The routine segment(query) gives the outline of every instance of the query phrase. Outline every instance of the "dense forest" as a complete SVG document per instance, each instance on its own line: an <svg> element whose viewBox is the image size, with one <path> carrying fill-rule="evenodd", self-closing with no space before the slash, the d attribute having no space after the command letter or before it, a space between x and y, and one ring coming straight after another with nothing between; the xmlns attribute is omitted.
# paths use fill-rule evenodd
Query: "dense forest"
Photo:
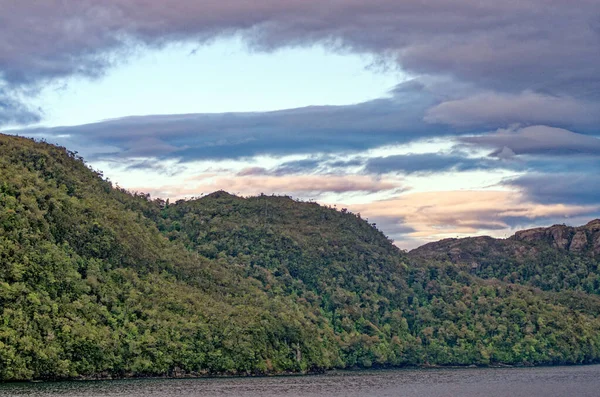
<svg viewBox="0 0 600 397"><path fill-rule="evenodd" d="M568 247L543 230L503 240L484 239L447 241L408 253L398 250L387 237L359 215L285 197L264 196L240 198L221 191L198 199L171 203L116 188L66 148L0 134L0 380L13 380L145 376L299 373L337 368L421 365L497 365L574 364L600 361L600 313L598 255L594 249L598 222L567 233ZM583 248L571 249L573 239L582 241L580 230L587 236Z"/></svg>

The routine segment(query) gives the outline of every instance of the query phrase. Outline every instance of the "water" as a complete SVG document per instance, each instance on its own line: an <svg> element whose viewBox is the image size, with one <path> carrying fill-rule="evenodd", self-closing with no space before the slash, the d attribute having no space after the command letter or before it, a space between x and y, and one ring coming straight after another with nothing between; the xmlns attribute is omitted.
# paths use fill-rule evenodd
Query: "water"
<svg viewBox="0 0 600 397"><path fill-rule="evenodd" d="M451 397L455 396L468 397L484 396L489 397L561 397L565 396L590 397L600 397L600 365L594 366L529 368L475 369L395 370L349 372L345 371L333 372L323 375L287 377L252 378L188 379L166 379L77 382L9 384L0 385L0 396L48 397L52 396L85 397L214 397L226 396L247 397L253 396L268 397L282 396L299 397L333 396L356 397L366 396L373 397Z"/></svg>

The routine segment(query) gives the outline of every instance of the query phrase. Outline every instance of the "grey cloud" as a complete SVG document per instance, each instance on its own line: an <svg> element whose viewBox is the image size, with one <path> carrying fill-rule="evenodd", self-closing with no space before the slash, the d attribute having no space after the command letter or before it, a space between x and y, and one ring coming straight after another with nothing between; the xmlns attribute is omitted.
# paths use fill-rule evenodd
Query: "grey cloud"
<svg viewBox="0 0 600 397"><path fill-rule="evenodd" d="M364 165L364 160L358 159L352 159L354 160L349 160L345 161L339 160L326 163L328 167L335 168L340 168L355 167Z"/></svg>
<svg viewBox="0 0 600 397"><path fill-rule="evenodd" d="M554 204L596 205L599 209L595 212L600 214L600 207L598 198L600 197L600 175L597 173L582 173L564 172L559 174L539 173L526 175L506 182L507 186L515 187L521 189L527 197L536 202Z"/></svg>
<svg viewBox="0 0 600 397"><path fill-rule="evenodd" d="M33 128L7 132L40 137L81 149L82 154L91 160L148 157L177 159L184 162L206 159L241 158L264 154L278 155L344 152L354 152L393 143L402 143L426 137L454 134L455 130L423 124L422 118L426 108L434 101L430 92L422 87L416 88L411 84L398 86L394 96L349 106L332 106L312 107L261 113L198 114L131 117L71 127ZM96 148L108 148L103 151Z"/></svg>
<svg viewBox="0 0 600 397"><path fill-rule="evenodd" d="M452 170L459 171L464 171L480 169L500 168L504 165L499 161L495 160L474 158L470 158L454 155L429 153L425 154L419 154L397 155L385 157L370 158L367 162L365 168L366 172L379 174L391 172L403 172L408 174L417 172L428 173L440 172Z"/></svg>
<svg viewBox="0 0 600 397"><path fill-rule="evenodd" d="M492 155L497 158L503 160L509 160L513 159L516 155L516 153L511 149L505 146L501 149L496 150Z"/></svg>
<svg viewBox="0 0 600 397"><path fill-rule="evenodd" d="M267 169L262 167L247 167L242 170L235 175L240 176L248 176L267 175L269 173Z"/></svg>
<svg viewBox="0 0 600 397"><path fill-rule="evenodd" d="M274 175L283 175L303 173L309 173L314 170L318 169L322 162L322 159L312 159L310 158L308 159L286 162L278 166L273 172Z"/></svg>
<svg viewBox="0 0 600 397"><path fill-rule="evenodd" d="M558 156L533 155L535 156L528 156L527 160L521 162L526 165L524 168L530 171L534 171L543 172L548 174L553 173L559 174L568 172L584 174L600 170L600 157L591 155Z"/></svg>
<svg viewBox="0 0 600 397"><path fill-rule="evenodd" d="M0 126L10 124L32 124L40 121L40 112L26 106L20 102L12 98L11 95L4 92L0 89Z"/></svg>
<svg viewBox="0 0 600 397"><path fill-rule="evenodd" d="M397 242L400 242L404 244L416 244L414 240L409 235L417 230L406 224L403 218L381 216L377 216L369 219L369 223L374 223L377 228L378 229L383 232L390 238Z"/></svg>
<svg viewBox="0 0 600 397"><path fill-rule="evenodd" d="M600 87L600 79L597 73L600 57L598 50L600 4L595 0L579 0L576 7L568 0L531 0L526 2L486 0L435 0L427 2L416 0L333 1L326 4L316 0L265 0L250 3L244 0L221 2L134 0L108 0L101 2L73 0L50 0L42 2L24 2L1 0L0 5L0 69L8 82L21 83L76 74L99 75L135 45L161 46L174 41L196 41L202 43L218 36L240 34L257 50L269 50L281 47L323 43L337 50L370 53L394 60L411 73L454 76L456 79L499 90L521 91L526 89L577 96L591 87Z"/></svg>
<svg viewBox="0 0 600 397"><path fill-rule="evenodd" d="M169 166L152 161L148 160L131 160L125 162L125 171L135 170L139 170L150 171L165 175L172 176L184 171L184 167L177 167Z"/></svg>
<svg viewBox="0 0 600 397"><path fill-rule="evenodd" d="M514 124L530 124L549 123L556 126L586 128L595 131L597 125L600 121L600 103L590 103L570 97L557 97L531 92L525 92L518 94L503 94L488 92L444 102L429 109L425 118L427 122L448 124L461 127L470 126L475 126L495 128Z"/></svg>
<svg viewBox="0 0 600 397"><path fill-rule="evenodd" d="M249 167L245 168L236 174L238 176L282 176L294 174L305 174L310 173L319 167L322 163L322 159L312 159L307 159L285 162L270 170L263 167Z"/></svg>
<svg viewBox="0 0 600 397"><path fill-rule="evenodd" d="M502 155L509 153L508 150L515 154L562 155L572 155L585 154L589 155L600 156L600 139L590 136L580 134L563 129L540 125L517 129L513 129L501 130L495 133L478 136L460 138L460 141L468 144L492 148L496 148L495 155Z"/></svg>

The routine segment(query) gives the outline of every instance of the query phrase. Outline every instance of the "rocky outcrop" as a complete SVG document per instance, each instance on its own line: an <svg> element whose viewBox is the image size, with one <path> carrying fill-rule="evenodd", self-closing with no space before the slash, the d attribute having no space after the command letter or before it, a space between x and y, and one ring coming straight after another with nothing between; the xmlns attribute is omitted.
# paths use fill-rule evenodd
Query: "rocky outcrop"
<svg viewBox="0 0 600 397"><path fill-rule="evenodd" d="M600 233L597 233L594 239L592 250L592 252L595 256L600 255Z"/></svg>
<svg viewBox="0 0 600 397"><path fill-rule="evenodd" d="M577 227L562 225L556 225L546 228L535 228L516 232L513 236L506 239L496 239L489 237L476 237L461 239L447 239L425 245L410 251L410 256L432 260L448 260L454 263L470 266L471 271L476 271L482 266L481 258L514 258L519 261L536 258L538 253L547 245L561 251L567 251L577 255L600 257L600 219L596 219L583 226Z"/></svg>
<svg viewBox="0 0 600 397"><path fill-rule="evenodd" d="M569 247L569 251L574 252L580 252L584 251L588 244L587 234L584 230L580 230L575 233L575 234L570 243Z"/></svg>
<svg viewBox="0 0 600 397"><path fill-rule="evenodd" d="M600 232L600 219L597 219L590 222L586 225L585 224L584 228L592 232L593 233Z"/></svg>
<svg viewBox="0 0 600 397"><path fill-rule="evenodd" d="M600 219L596 219L581 227L572 227L564 225L555 225L548 228L537 228L520 231L510 238L511 240L527 242L531 243L546 242L559 249L568 250L575 253L582 253L589 252L595 255L600 255Z"/></svg>
<svg viewBox="0 0 600 397"><path fill-rule="evenodd" d="M549 230L551 236L553 240L553 247L561 249L566 249L569 245L569 239L572 232L571 228L563 226L552 226Z"/></svg>
<svg viewBox="0 0 600 397"><path fill-rule="evenodd" d="M546 233L547 229L545 228L535 228L533 229L529 229L516 232L516 234L510 238L519 241L523 241L530 242L542 240L546 237Z"/></svg>

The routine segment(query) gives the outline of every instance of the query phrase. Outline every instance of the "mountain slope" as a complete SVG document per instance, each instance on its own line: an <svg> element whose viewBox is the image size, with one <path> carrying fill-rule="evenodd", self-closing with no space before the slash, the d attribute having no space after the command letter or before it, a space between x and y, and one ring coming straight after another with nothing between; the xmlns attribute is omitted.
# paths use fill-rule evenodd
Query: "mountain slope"
<svg viewBox="0 0 600 397"><path fill-rule="evenodd" d="M207 256L220 257L239 264L247 275L262 280L264 288L300 298L313 304L330 320L341 346L340 352L344 365L462 364L503 362L508 363L573 362L566 350L566 340L558 336L582 320L581 313L591 314L588 325L595 323L600 306L597 300L587 295L575 303L569 295L549 294L518 286L480 280L468 274L468 270L434 261L413 261L400 251L380 232L356 215L308 203L295 202L289 198L263 196L244 199L220 191L201 199L178 202L163 209L157 222L164 234ZM590 332L586 343L594 344L595 332Z"/></svg>
<svg viewBox="0 0 600 397"><path fill-rule="evenodd" d="M103 374L113 376L162 374L180 370L186 372L297 371L313 367L327 367L333 364L335 349L328 349L326 325L295 301L282 297L272 299L254 285L253 281L170 242L160 234L152 222L138 213L127 210L121 202L136 199L113 189L64 149L2 135L0 139L0 299L3 321L0 325L0 379L48 378ZM296 359L298 349L304 354Z"/></svg>
<svg viewBox="0 0 600 397"><path fill-rule="evenodd" d="M458 265L407 257L380 232L357 215L283 197L257 197L245 199L219 192L197 200L168 203L117 189L66 149L30 140L0 135L0 380L198 374L236 374L296 372L332 368L435 364L439 365L573 363L595 362L600 359L600 325L597 300L585 294L575 301L568 295L476 277Z"/></svg>

